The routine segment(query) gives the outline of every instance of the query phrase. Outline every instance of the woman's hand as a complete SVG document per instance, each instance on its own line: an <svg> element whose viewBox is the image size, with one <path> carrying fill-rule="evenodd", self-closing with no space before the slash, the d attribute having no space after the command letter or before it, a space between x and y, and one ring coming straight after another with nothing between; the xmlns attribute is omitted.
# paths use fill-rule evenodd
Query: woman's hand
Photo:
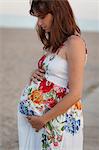
<svg viewBox="0 0 99 150"><path fill-rule="evenodd" d="M29 122L32 126L32 127L36 129L35 131L37 132L44 127L46 123L43 118L42 116L29 116L25 117L27 118Z"/></svg>
<svg viewBox="0 0 99 150"><path fill-rule="evenodd" d="M35 70L32 74L30 80L30 84L32 80L35 84L37 81L37 80L42 81L45 77L44 78L45 71L42 67L42 69L40 68L39 70L39 68Z"/></svg>

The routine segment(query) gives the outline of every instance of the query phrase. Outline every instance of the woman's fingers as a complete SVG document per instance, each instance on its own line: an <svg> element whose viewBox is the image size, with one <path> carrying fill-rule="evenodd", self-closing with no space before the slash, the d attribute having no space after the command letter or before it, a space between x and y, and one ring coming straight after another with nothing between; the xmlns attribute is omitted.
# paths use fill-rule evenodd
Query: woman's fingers
<svg viewBox="0 0 99 150"><path fill-rule="evenodd" d="M40 69L36 70L35 74L36 72L39 76L43 76L45 74L45 70L43 69Z"/></svg>
<svg viewBox="0 0 99 150"><path fill-rule="evenodd" d="M43 69L39 69L40 72L45 73L45 70Z"/></svg>
<svg viewBox="0 0 99 150"><path fill-rule="evenodd" d="M26 116L26 118L27 118L29 123L31 124L32 128L36 129L35 130L35 132L39 132L40 129L44 128L45 124L42 119L41 117L37 116Z"/></svg>
<svg viewBox="0 0 99 150"><path fill-rule="evenodd" d="M43 79L45 75L43 74L45 73L36 72L38 73L36 73L32 76L40 80L41 79Z"/></svg>
<svg viewBox="0 0 99 150"><path fill-rule="evenodd" d="M42 68L38 68L40 69L36 69L32 74L30 80L30 84L33 80L34 83L37 83L38 80L41 81L45 78L45 70Z"/></svg>
<svg viewBox="0 0 99 150"><path fill-rule="evenodd" d="M32 76L30 79L29 84L31 84L32 80L35 84L37 81L37 79Z"/></svg>
<svg viewBox="0 0 99 150"><path fill-rule="evenodd" d="M37 74L37 78L39 75L40 77L44 77L44 73L42 73L39 71L38 71L33 75L36 76Z"/></svg>
<svg viewBox="0 0 99 150"><path fill-rule="evenodd" d="M32 81L35 83L37 83L38 79L34 77L32 77L31 80Z"/></svg>
<svg viewBox="0 0 99 150"><path fill-rule="evenodd" d="M45 71L41 69L37 70L32 74L32 79L35 80L35 78L39 80L41 80L45 77L44 76Z"/></svg>
<svg viewBox="0 0 99 150"><path fill-rule="evenodd" d="M29 120L31 120L31 116L29 116L25 117Z"/></svg>

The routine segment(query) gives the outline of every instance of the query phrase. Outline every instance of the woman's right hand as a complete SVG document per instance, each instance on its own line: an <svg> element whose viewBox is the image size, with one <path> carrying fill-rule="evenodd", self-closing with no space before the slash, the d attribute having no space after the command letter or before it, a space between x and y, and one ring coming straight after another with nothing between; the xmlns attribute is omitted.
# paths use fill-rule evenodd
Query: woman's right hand
<svg viewBox="0 0 99 150"><path fill-rule="evenodd" d="M43 69L40 68L36 69L36 70L32 72L32 74L30 78L30 83L33 81L35 83L38 81L42 81L45 77L45 70L42 68Z"/></svg>

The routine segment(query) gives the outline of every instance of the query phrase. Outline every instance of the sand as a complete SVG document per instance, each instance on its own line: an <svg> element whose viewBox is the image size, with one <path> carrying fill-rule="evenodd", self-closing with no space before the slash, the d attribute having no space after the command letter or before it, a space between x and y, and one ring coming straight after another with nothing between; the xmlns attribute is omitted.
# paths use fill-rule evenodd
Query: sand
<svg viewBox="0 0 99 150"><path fill-rule="evenodd" d="M14 29L10 28L12 29L0 29L0 150L18 150L18 146L17 123L17 104L20 97L21 92L28 80L32 71L37 67L37 62L40 57L43 53L42 45L39 40L35 31L31 29ZM85 73L83 98L85 124L84 127L85 130L84 135L84 150L98 150L99 146L99 107L98 109L99 103L98 95L99 91L99 58L98 60L99 54L99 43L98 41L99 37L99 33L91 32L85 32L87 33L83 33L83 38L85 39L88 49L88 59L87 64L85 68Z"/></svg>

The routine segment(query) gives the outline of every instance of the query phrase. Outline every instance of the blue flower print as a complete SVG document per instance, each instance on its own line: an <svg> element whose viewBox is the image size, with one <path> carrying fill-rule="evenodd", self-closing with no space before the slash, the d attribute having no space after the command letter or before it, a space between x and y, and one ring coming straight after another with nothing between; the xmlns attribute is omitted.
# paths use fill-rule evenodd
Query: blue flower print
<svg viewBox="0 0 99 150"><path fill-rule="evenodd" d="M81 122L80 123L80 119L76 118L74 118L73 114L66 114L66 118L65 125L64 127L65 131L70 132L73 136L76 132L77 134L78 129L79 130Z"/></svg>

